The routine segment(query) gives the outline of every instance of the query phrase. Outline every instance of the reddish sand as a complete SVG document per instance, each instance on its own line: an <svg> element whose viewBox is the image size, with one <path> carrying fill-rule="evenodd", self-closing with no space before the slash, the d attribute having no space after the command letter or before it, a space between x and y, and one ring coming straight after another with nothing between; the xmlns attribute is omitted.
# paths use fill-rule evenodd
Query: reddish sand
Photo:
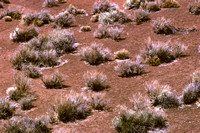
<svg viewBox="0 0 200 133"><path fill-rule="evenodd" d="M63 4L58 7L48 8L42 8L42 4L44 0L9 0L12 2L7 6L14 7L21 6L24 10L24 12L31 11L49 10L51 14L56 14L60 12L70 4L77 6L79 8L84 9L88 12L89 16L75 16L76 20L75 27L69 29L75 34L77 42L81 44L79 48L83 46L89 45L94 42L104 44L104 47L108 47L113 52L124 48L130 51L131 60L135 60L135 57L145 45L146 40L151 37L153 41L166 41L170 40L175 41L179 41L188 46L187 56L178 60L177 62L169 64L165 66L160 66L154 67L146 65L146 73L140 76L129 78L125 78L119 77L119 73L114 70L114 66L116 66L116 62L114 61L97 66L86 65L81 59L81 57L75 54L68 54L63 57L69 61L67 63L61 67L45 70L44 69L43 74L50 74L58 70L63 74L67 76L67 81L64 83L70 87L60 90L54 90L46 89L40 79L36 79L32 80L32 91L35 91L38 97L35 103L36 107L29 111L20 114L20 116L28 116L33 118L45 115L54 103L56 98L66 94L73 90L80 93L85 85L83 78L83 74L88 70L97 70L103 72L107 75L110 88L104 91L103 91L111 101L111 106L113 109L120 104L130 107L129 97L138 92L145 94L144 86L147 81L157 80L162 84L169 84L177 93L180 97L184 88L191 80L191 75L195 70L199 69L199 57L198 48L200 41L200 31L187 34L169 35L168 36L155 34L152 29L152 22L147 22L141 25L137 25L130 23L123 25L125 33L124 34L125 40L117 42L110 39L96 39L92 36L99 23L90 23L91 11L94 1L90 0L67 0L67 3ZM14 70L9 60L12 55L19 45L18 43L14 43L9 39L9 35L21 21L15 20L11 22L4 22L4 20L0 20L0 91L0 97L6 96L6 89L14 85L13 78L13 72ZM69 129L76 129L76 132L97 132L99 133L116 132L112 123L112 119L116 116L118 116L117 112L102 112L94 111L93 114L86 119L72 123L61 123L52 126L53 131L60 128ZM199 124L200 120L200 109L195 104L191 106L183 108L169 109L165 110L169 124L168 128L169 132L195 132L199 132L200 128ZM189 13L187 8L188 4L196 0L176 0L180 3L181 7L176 9L162 9L161 11L151 14L151 19L153 20L161 16L171 19L176 27L183 27L187 28L195 25L200 30L200 18ZM53 30L52 25L45 25L39 29L41 34L46 34ZM78 31L82 25L88 25L92 27L92 31L87 33L82 33ZM111 0L118 4L121 9L123 9L124 0ZM133 15L133 10L129 11L124 11ZM4 9L0 9L1 12Z"/></svg>

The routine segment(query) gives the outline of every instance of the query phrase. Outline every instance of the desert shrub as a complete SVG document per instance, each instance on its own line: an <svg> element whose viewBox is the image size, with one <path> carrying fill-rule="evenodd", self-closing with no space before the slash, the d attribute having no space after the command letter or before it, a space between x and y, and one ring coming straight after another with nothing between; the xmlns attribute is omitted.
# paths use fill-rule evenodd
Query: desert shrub
<svg viewBox="0 0 200 133"><path fill-rule="evenodd" d="M194 14L195 15L199 15L200 13L200 2L194 2L196 3L189 4L188 8L190 13Z"/></svg>
<svg viewBox="0 0 200 133"><path fill-rule="evenodd" d="M47 43L49 42L48 36L40 36L42 35L35 37L29 41L28 41L27 45L30 50L40 51L49 50L53 49L53 45L52 47L51 43Z"/></svg>
<svg viewBox="0 0 200 133"><path fill-rule="evenodd" d="M122 60L129 59L129 54L128 50L124 49L120 50L114 53L114 58L117 59Z"/></svg>
<svg viewBox="0 0 200 133"><path fill-rule="evenodd" d="M0 0L0 2L2 2L8 4L11 2L8 0Z"/></svg>
<svg viewBox="0 0 200 133"><path fill-rule="evenodd" d="M98 19L99 19L98 21L102 24L106 25L111 24L111 25L116 23L121 24L123 24L131 21L131 20L128 16L128 15L121 11L115 10L111 10L113 11L102 13L100 14Z"/></svg>
<svg viewBox="0 0 200 133"><path fill-rule="evenodd" d="M160 10L161 9L159 3L154 1L152 2L147 2L147 1L142 5L141 5L143 9L148 10L150 12L155 12Z"/></svg>
<svg viewBox="0 0 200 133"><path fill-rule="evenodd" d="M43 76L41 79L44 84L46 88L50 89L54 88L52 89L60 89L64 87L64 84L63 83L65 80L64 76L58 72L56 73L52 74L54 75L48 76Z"/></svg>
<svg viewBox="0 0 200 133"><path fill-rule="evenodd" d="M0 2L0 8L4 8L3 2Z"/></svg>
<svg viewBox="0 0 200 133"><path fill-rule="evenodd" d="M118 62L116 67L115 65L115 70L120 73L120 76L124 77L128 77L132 76L141 75L144 71L144 66L141 64L137 62L134 62L130 60L125 60Z"/></svg>
<svg viewBox="0 0 200 133"><path fill-rule="evenodd" d="M199 86L193 84L193 83L189 83L191 84L188 84L186 88L184 90L182 94L182 100L184 103L185 104L190 104L196 102L198 100Z"/></svg>
<svg viewBox="0 0 200 133"><path fill-rule="evenodd" d="M97 93L93 95L92 95L89 102L93 109L102 111L105 110L109 110L108 103L109 105L110 101L106 99L105 98L105 94Z"/></svg>
<svg viewBox="0 0 200 133"><path fill-rule="evenodd" d="M27 65L24 65L22 68L23 71L26 76L32 78L37 78L41 77L42 73L41 75L41 71L39 67L31 64Z"/></svg>
<svg viewBox="0 0 200 133"><path fill-rule="evenodd" d="M85 32L91 31L91 27L89 26L82 26L80 29L80 31Z"/></svg>
<svg viewBox="0 0 200 133"><path fill-rule="evenodd" d="M28 94L30 89L31 89L31 84L29 79L23 75L18 73L15 73L14 77L14 81L15 83L16 89L11 91L9 94L10 99L16 101L20 100L20 99Z"/></svg>
<svg viewBox="0 0 200 133"><path fill-rule="evenodd" d="M35 94L33 93L31 93L21 99L19 102L21 106L21 109L24 110L29 110L34 107L33 103L36 99Z"/></svg>
<svg viewBox="0 0 200 133"><path fill-rule="evenodd" d="M138 57L139 57L143 60L142 62L153 66L157 66L163 63L168 63L177 58L178 58L182 57L187 49L187 47L182 44L178 42L173 43L169 41L165 43L161 42L154 43L150 38L149 41L147 43L146 47L141 53Z"/></svg>
<svg viewBox="0 0 200 133"><path fill-rule="evenodd" d="M55 25L60 27L61 28L70 27L75 21L75 17L74 19L73 15L66 11L64 12L62 12L55 16L54 21Z"/></svg>
<svg viewBox="0 0 200 133"><path fill-rule="evenodd" d="M51 8L52 7L57 6L57 1L55 0L45 0L43 3L43 7L47 7Z"/></svg>
<svg viewBox="0 0 200 133"><path fill-rule="evenodd" d="M93 14L95 14L105 12L109 12L113 10L117 10L118 8L118 6L116 4L112 3L107 0L98 0L100 1L96 1L93 6L92 13Z"/></svg>
<svg viewBox="0 0 200 133"><path fill-rule="evenodd" d="M105 49L102 48L102 45L97 44L93 44L89 47L84 47L80 50L80 54L83 58L83 60L85 60L87 62L91 65L98 65L104 62L112 60L110 51L107 48Z"/></svg>
<svg viewBox="0 0 200 133"><path fill-rule="evenodd" d="M9 16L5 16L3 19L6 21L4 22L8 22L12 21L12 18Z"/></svg>
<svg viewBox="0 0 200 133"><path fill-rule="evenodd" d="M100 14L96 14L92 16L90 20L90 21L94 23L97 22L98 22Z"/></svg>
<svg viewBox="0 0 200 133"><path fill-rule="evenodd" d="M170 19L166 19L163 17L159 18L158 19L153 21L153 29L155 33L160 34L166 34L167 35L176 33L176 29L171 23Z"/></svg>
<svg viewBox="0 0 200 133"><path fill-rule="evenodd" d="M0 120L3 119L7 119L13 116L16 108L8 99L4 98L0 98Z"/></svg>
<svg viewBox="0 0 200 133"><path fill-rule="evenodd" d="M142 23L150 20L149 14L150 13L142 9L137 9L139 10L134 11L134 20L136 23L137 24L141 24Z"/></svg>
<svg viewBox="0 0 200 133"><path fill-rule="evenodd" d="M164 1L161 6L163 8L179 8L180 7L179 3L175 0L164 0Z"/></svg>
<svg viewBox="0 0 200 133"><path fill-rule="evenodd" d="M83 77L85 81L88 88L94 91L100 91L106 89L108 85L107 84L107 76L101 72L95 71L87 71L84 75Z"/></svg>
<svg viewBox="0 0 200 133"><path fill-rule="evenodd" d="M98 28L94 33L94 37L101 39L104 38L110 38L117 41L123 38L120 37L121 33L122 35L123 29L123 28L114 27L110 27L106 26L100 24L98 27Z"/></svg>
<svg viewBox="0 0 200 133"><path fill-rule="evenodd" d="M140 6L142 0L126 0L126 1L124 5L125 9L129 9L127 10L132 9L138 9Z"/></svg>
<svg viewBox="0 0 200 133"><path fill-rule="evenodd" d="M60 64L59 59L57 55L57 52L56 51L52 49L53 50L45 50L41 52L40 51L39 58L38 62L35 62L41 67L51 67L56 66Z"/></svg>
<svg viewBox="0 0 200 133"><path fill-rule="evenodd" d="M86 14L86 11L83 9L77 9L74 5L70 4L66 10L67 11L71 14L75 15L82 14Z"/></svg>
<svg viewBox="0 0 200 133"><path fill-rule="evenodd" d="M91 114L91 108L86 104L88 104L88 100L87 97L82 94L78 94L78 93L71 92L71 93L67 95L63 98L58 99L55 104L54 106L54 110L57 114L58 119L63 122L72 122L76 120L84 119Z"/></svg>
<svg viewBox="0 0 200 133"><path fill-rule="evenodd" d="M174 92L173 94L170 90L171 90L170 86L166 85L161 85L157 82L159 81L153 81L149 83L146 83L145 90L146 90L148 95L149 95L151 101L154 106L160 105L163 108L174 108L179 106L180 104L178 97L177 97Z"/></svg>
<svg viewBox="0 0 200 133"><path fill-rule="evenodd" d="M13 9L15 8L9 8L5 10L0 13L0 19L1 19L6 16L9 16L13 18L11 19L16 19L17 20L21 19L22 12L19 8Z"/></svg>
<svg viewBox="0 0 200 133"><path fill-rule="evenodd" d="M28 117L23 117L25 118L19 119L15 118L15 119L9 121L4 125L5 131L5 133L51 133L51 129L48 126L48 122L47 122L44 120L36 118L37 119L33 120Z"/></svg>
<svg viewBox="0 0 200 133"><path fill-rule="evenodd" d="M124 110L120 111L120 116L113 119L112 122L115 128L118 132L129 133L145 133L149 131L147 130L150 130L158 128L165 128L167 125L166 121L166 117L164 114L151 110L144 110L134 111L130 109L122 109Z"/></svg>
<svg viewBox="0 0 200 133"><path fill-rule="evenodd" d="M52 32L51 32L48 37L50 42L50 44L51 42L58 55L62 55L62 54L71 52L75 50L76 48L75 44L76 42L74 35L75 34L68 32L70 31L64 30L56 30Z"/></svg>
<svg viewBox="0 0 200 133"><path fill-rule="evenodd" d="M36 28L34 27L30 27L26 28L16 28L12 33L11 31L10 38L13 42L26 42L33 38L34 37L38 36L39 33L38 32Z"/></svg>

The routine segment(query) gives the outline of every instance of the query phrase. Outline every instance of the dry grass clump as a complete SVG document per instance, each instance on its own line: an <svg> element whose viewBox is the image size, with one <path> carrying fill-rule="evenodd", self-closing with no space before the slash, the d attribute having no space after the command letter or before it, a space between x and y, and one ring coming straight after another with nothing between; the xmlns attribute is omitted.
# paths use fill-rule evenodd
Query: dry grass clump
<svg viewBox="0 0 200 133"><path fill-rule="evenodd" d="M82 14L86 14L86 11L83 9L76 9L78 8L73 5L71 3L66 10L67 11L71 14L75 15Z"/></svg>
<svg viewBox="0 0 200 133"><path fill-rule="evenodd" d="M190 13L191 13L195 15L199 15L200 13L200 1L197 1L197 2L190 4L189 4L188 8Z"/></svg>
<svg viewBox="0 0 200 133"><path fill-rule="evenodd" d="M145 90L146 90L148 95L149 95L151 102L154 105L152 106L156 106L160 105L163 108L174 108L179 106L180 104L178 97L177 97L174 92L173 94L170 90L171 90L171 87L167 85L161 85L157 82L159 81L153 81L149 83L146 83Z"/></svg>
<svg viewBox="0 0 200 133"><path fill-rule="evenodd" d="M114 54L114 58L116 59L123 60L131 58L129 56L129 51L125 49L121 49L121 50L115 52Z"/></svg>
<svg viewBox="0 0 200 133"><path fill-rule="evenodd" d="M43 10L37 13L28 13L22 16L22 20L24 24L28 26L32 24L34 24L34 25L39 27L44 25L45 24L50 24L48 23L52 22L52 20L51 16L48 11Z"/></svg>
<svg viewBox="0 0 200 133"><path fill-rule="evenodd" d="M29 110L34 107L33 103L36 99L35 94L33 93L31 93L22 98L19 102L21 106L21 109L24 110Z"/></svg>
<svg viewBox="0 0 200 133"><path fill-rule="evenodd" d="M0 98L0 120L3 119L8 119L12 117L14 115L16 107L12 104L14 103L11 103L8 99L4 98Z"/></svg>
<svg viewBox="0 0 200 133"><path fill-rule="evenodd" d="M146 47L137 58L141 60L141 62L146 63L153 66L157 66L163 63L168 63L172 61L185 55L185 51L187 50L187 47L182 44L181 44L177 42L173 43L169 41L165 43L161 42L154 42L149 39L147 43Z"/></svg>
<svg viewBox="0 0 200 133"><path fill-rule="evenodd" d="M115 70L120 73L120 76L124 77L128 77L132 76L141 75L144 71L144 66L141 64L137 62L134 62L130 60L123 60L119 62L118 62L116 67L115 65Z"/></svg>
<svg viewBox="0 0 200 133"><path fill-rule="evenodd" d="M91 114L91 109L88 105L88 98L82 94L79 94L74 92L70 92L70 94L66 95L67 96L61 98L57 100L53 108L55 113L57 114L57 119L61 121L66 123L68 122L72 122L76 120L84 119Z"/></svg>
<svg viewBox="0 0 200 133"><path fill-rule="evenodd" d="M112 10L109 12L105 12L100 14L98 20L101 24L107 25L112 24L110 25L115 24L117 23L118 24L123 24L131 21L131 20L127 14L121 11L116 10Z"/></svg>
<svg viewBox="0 0 200 133"><path fill-rule="evenodd" d="M167 127L166 117L164 113L158 112L150 109L140 110L135 111L131 109L127 109L127 107L121 107L121 111L119 113L120 116L113 119L112 122L115 128L118 132L129 133L145 133L149 131L149 130L153 130L159 128L159 129Z"/></svg>
<svg viewBox="0 0 200 133"><path fill-rule="evenodd" d="M10 39L14 42L26 42L35 37L39 35L39 34L38 30L34 27L23 28L19 28L17 27L14 31L10 33Z"/></svg>
<svg viewBox="0 0 200 133"><path fill-rule="evenodd" d="M45 0L43 3L43 7L47 7L50 8L55 6L59 6L57 4L57 1L55 0Z"/></svg>
<svg viewBox="0 0 200 133"><path fill-rule="evenodd" d="M4 132L7 133L51 133L51 129L48 127L49 123L45 120L44 120L41 118L37 118L34 120L33 120L28 117L25 117L21 119L16 118L7 122L4 126L5 130Z"/></svg>
<svg viewBox="0 0 200 133"><path fill-rule="evenodd" d="M93 14L95 14L105 12L109 12L113 10L117 10L118 8L118 6L116 4L112 3L107 0L99 0L95 2L93 6L92 13Z"/></svg>
<svg viewBox="0 0 200 133"><path fill-rule="evenodd" d="M1 19L6 16L9 16L13 18L11 19L16 19L17 20L21 19L22 14L22 10L18 8L9 8L5 10L0 13L0 19Z"/></svg>
<svg viewBox="0 0 200 133"><path fill-rule="evenodd" d="M23 65L22 70L24 74L28 77L33 78L37 78L41 77L42 74L40 68L37 66L30 64L28 65Z"/></svg>
<svg viewBox="0 0 200 133"><path fill-rule="evenodd" d="M103 45L97 44L94 43L93 45L92 43L90 47L84 47L80 50L80 54L82 57L82 59L89 63L91 65L98 65L107 61L113 60L112 59L111 54L109 49L105 48L107 49L103 49L102 46Z"/></svg>
<svg viewBox="0 0 200 133"><path fill-rule="evenodd" d="M88 72L84 73L83 77L86 83L87 87L91 90L96 91L100 91L106 89L108 87L107 82L107 76L101 72L95 71L86 71Z"/></svg>
<svg viewBox="0 0 200 133"><path fill-rule="evenodd" d="M54 21L55 25L61 27L59 28L63 28L70 27L73 23L74 25L75 19L72 14L71 14L67 11L63 12L62 12L55 16Z"/></svg>
<svg viewBox="0 0 200 133"><path fill-rule="evenodd" d="M82 26L81 28L80 26L80 31L85 32L91 31L91 27L89 26Z"/></svg>
<svg viewBox="0 0 200 133"><path fill-rule="evenodd" d="M138 9L140 7L142 0L126 0L126 3L124 5L125 9L129 9L127 10L132 9Z"/></svg>
<svg viewBox="0 0 200 133"><path fill-rule="evenodd" d="M90 99L89 102L93 109L101 111L105 110L109 110L110 109L108 105L109 105L110 101L111 100L105 99L105 94L97 93L95 94L93 94Z"/></svg>
<svg viewBox="0 0 200 133"><path fill-rule="evenodd" d="M164 8L179 8L180 6L180 4L175 0L162 0L162 4L161 7Z"/></svg>
<svg viewBox="0 0 200 133"><path fill-rule="evenodd" d="M94 37L101 39L104 38L110 38L117 41L121 40L122 38L120 37L123 31L123 28L113 27L105 26L100 24L98 27L98 28L94 33Z"/></svg>
<svg viewBox="0 0 200 133"><path fill-rule="evenodd" d="M149 11L150 12L155 12L160 10L161 9L160 4L156 1L151 2L153 1L147 2L146 0L141 6L142 8Z"/></svg>
<svg viewBox="0 0 200 133"><path fill-rule="evenodd" d="M139 24L138 25L142 23L150 20L149 12L142 9L137 9L139 10L135 10L134 13L134 21L137 23L135 24Z"/></svg>
<svg viewBox="0 0 200 133"><path fill-rule="evenodd" d="M65 81L66 81L66 80L63 75L58 72L54 73L53 75L49 76L43 76L41 79L47 89L60 89L66 86L62 83Z"/></svg>

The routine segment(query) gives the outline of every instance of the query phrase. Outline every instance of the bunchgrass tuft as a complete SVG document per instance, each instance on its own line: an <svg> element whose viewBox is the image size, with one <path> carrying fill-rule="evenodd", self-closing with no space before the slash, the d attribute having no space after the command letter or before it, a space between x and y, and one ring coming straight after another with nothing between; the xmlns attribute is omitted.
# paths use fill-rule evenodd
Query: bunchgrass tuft
<svg viewBox="0 0 200 133"><path fill-rule="evenodd" d="M59 6L57 4L57 1L55 0L45 0L43 3L43 7L47 7L50 8L55 6Z"/></svg>
<svg viewBox="0 0 200 133"><path fill-rule="evenodd" d="M117 10L118 8L118 6L116 4L112 3L107 0L99 0L95 2L93 6L92 13L93 14L101 13L105 12L109 12L113 10Z"/></svg>
<svg viewBox="0 0 200 133"><path fill-rule="evenodd" d="M150 20L149 13L149 12L142 9L137 9L139 10L135 10L134 13L134 21L137 23L135 24L139 24L138 25L142 23Z"/></svg>
<svg viewBox="0 0 200 133"><path fill-rule="evenodd" d="M66 10L67 11L71 14L76 15L82 14L86 14L86 11L83 9L76 9L78 8L73 5L71 3Z"/></svg>
<svg viewBox="0 0 200 133"><path fill-rule="evenodd" d="M127 10L134 9L138 9L140 7L142 0L126 0L125 4L124 5L125 9L129 9Z"/></svg>
<svg viewBox="0 0 200 133"><path fill-rule="evenodd" d="M180 4L175 0L163 0L163 2L161 6L163 8L179 8L180 6Z"/></svg>
<svg viewBox="0 0 200 133"><path fill-rule="evenodd" d="M29 65L24 65L22 68L23 73L28 77L33 78L37 78L41 77L42 74L40 68L37 66L35 66L31 64Z"/></svg>
<svg viewBox="0 0 200 133"><path fill-rule="evenodd" d="M54 17L54 21L55 25L61 28L63 28L70 27L73 23L74 25L75 19L72 14L71 14L67 11L63 12L62 12L57 15Z"/></svg>
<svg viewBox="0 0 200 133"><path fill-rule="evenodd" d="M198 1L193 3L192 3L188 5L189 12L195 15L200 15L200 1Z"/></svg>
<svg viewBox="0 0 200 133"><path fill-rule="evenodd" d="M33 103L36 99L35 94L33 93L31 93L22 98L19 102L21 106L21 109L24 110L29 110L34 107Z"/></svg>
<svg viewBox="0 0 200 133"><path fill-rule="evenodd" d="M12 104L14 103L11 103L8 99L4 98L0 98L0 120L3 119L8 119L12 117L14 115L16 107Z"/></svg>

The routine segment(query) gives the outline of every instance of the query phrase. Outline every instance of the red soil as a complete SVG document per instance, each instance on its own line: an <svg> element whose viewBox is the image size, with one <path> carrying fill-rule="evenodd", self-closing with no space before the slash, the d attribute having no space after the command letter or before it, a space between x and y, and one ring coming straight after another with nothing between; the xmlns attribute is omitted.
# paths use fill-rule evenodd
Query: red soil
<svg viewBox="0 0 200 133"><path fill-rule="evenodd" d="M68 54L63 57L68 60L68 63L60 67L46 70L43 71L43 74L50 74L58 70L68 77L65 84L71 86L62 90L55 90L45 89L41 80L39 79L32 80L32 91L35 91L38 97L34 108L30 111L19 114L22 116L28 116L32 118L38 117L46 114L53 104L56 98L62 95L68 94L72 90L78 92L82 92L81 88L85 86L83 79L83 74L88 70L97 70L103 72L107 75L110 88L107 90L103 91L111 101L111 105L114 109L119 104L130 107L129 97L138 92L145 94L144 86L147 81L157 80L162 84L168 84L176 91L178 95L181 95L184 88L191 80L190 76L195 70L199 69L200 62L199 61L200 54L198 52L198 48L200 40L200 32L195 32L187 34L173 35L167 35L169 36L155 34L152 29L152 22L147 22L140 25L136 25L132 23L125 24L124 27L125 35L124 33L125 40L117 42L110 39L96 39L92 36L99 23L90 23L91 11L94 1L88 0L67 0L67 4L63 4L58 7L48 8L42 8L43 0L9 0L12 2L7 6L12 7L21 6L24 10L24 12L31 11L49 10L51 14L57 14L67 7L70 3L78 7L78 8L85 9L89 15L87 16L76 16L76 26L70 29L75 35L77 42L81 44L79 48L83 46L89 45L93 42L102 43L113 52L124 48L128 50L133 61L135 57L145 45L146 40L151 37L153 41L166 41L170 40L175 41L179 41L187 46L188 45L187 56L178 60L177 62L164 66L153 67L151 66L146 66L146 73L140 76L129 78L121 78L118 73L114 70L114 66L116 66L116 62L114 61L97 66L86 65L81 59L81 57L73 54ZM0 20L0 91L0 97L6 96L6 89L14 85L13 76L13 72L14 70L9 60L19 45L18 43L14 43L9 39L9 35L21 21L15 20L11 22L4 22L4 20ZM199 132L200 128L199 124L200 120L200 109L195 105L181 109L179 108L165 110L169 124L168 128L169 132ZM66 123L68 124L60 123L51 127L55 130L61 127L65 129L76 129L77 132L116 132L112 124L112 119L119 114L115 112L102 112L94 111L94 113L86 119L72 123ZM200 30L200 18L189 13L187 7L189 3L194 2L194 0L176 0L180 3L181 7L176 9L162 9L161 11L151 14L151 19L153 20L161 16L172 19L175 26L187 28L195 25ZM39 29L41 34L46 34L53 30L52 25L45 25ZM78 31L82 25L88 25L92 27L92 31L87 33L82 33ZM125 0L113 0L122 10ZM133 15L134 11L125 11ZM0 9L1 12L4 9Z"/></svg>

